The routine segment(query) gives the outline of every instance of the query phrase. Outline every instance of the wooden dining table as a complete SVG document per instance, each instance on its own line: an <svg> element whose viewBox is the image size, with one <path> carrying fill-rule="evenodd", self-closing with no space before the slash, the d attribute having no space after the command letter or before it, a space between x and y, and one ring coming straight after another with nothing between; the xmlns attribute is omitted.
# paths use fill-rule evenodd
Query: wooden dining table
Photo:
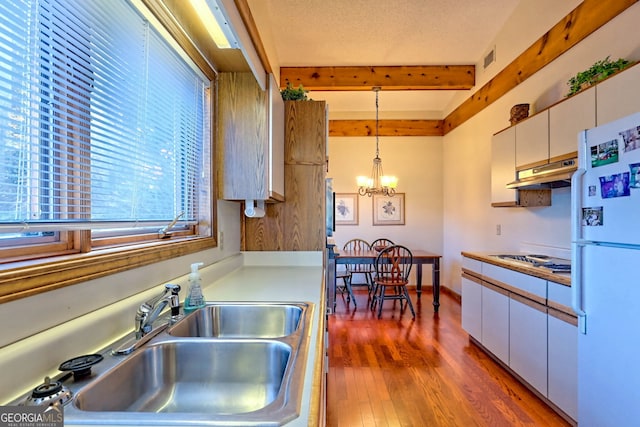
<svg viewBox="0 0 640 427"><path fill-rule="evenodd" d="M327 291L328 302L327 307L334 307L336 283L336 274L337 266L343 264L374 264L378 252L374 250L355 251L335 249L334 245L327 245L328 253L328 276L327 280L329 285ZM410 249L412 253L412 264L416 265L416 282L417 297L420 298L422 290L422 265L427 264L432 264L433 303L434 312L438 312L439 307L440 285L440 263L441 255L418 249Z"/></svg>

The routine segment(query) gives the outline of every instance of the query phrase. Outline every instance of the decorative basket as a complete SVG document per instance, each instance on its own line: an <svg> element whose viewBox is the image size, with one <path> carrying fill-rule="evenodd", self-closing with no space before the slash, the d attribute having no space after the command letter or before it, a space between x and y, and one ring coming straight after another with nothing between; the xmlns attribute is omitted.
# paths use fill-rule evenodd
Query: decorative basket
<svg viewBox="0 0 640 427"><path fill-rule="evenodd" d="M528 117L529 113L529 109L530 105L528 104L517 104L512 107L510 113L511 114L510 121L512 125L513 125L522 120Z"/></svg>

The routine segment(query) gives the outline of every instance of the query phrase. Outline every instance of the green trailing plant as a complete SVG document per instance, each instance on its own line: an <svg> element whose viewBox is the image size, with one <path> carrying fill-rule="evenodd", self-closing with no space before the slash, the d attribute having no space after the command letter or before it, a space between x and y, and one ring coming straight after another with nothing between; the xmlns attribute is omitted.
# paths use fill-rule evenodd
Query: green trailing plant
<svg viewBox="0 0 640 427"><path fill-rule="evenodd" d="M577 73L575 76L571 77L567 83L570 88L570 90L567 96L574 95L583 89L611 76L632 64L628 60L621 58L615 61L611 61L608 55L605 59L597 61L588 69Z"/></svg>
<svg viewBox="0 0 640 427"><path fill-rule="evenodd" d="M281 90L281 95L283 100L292 100L296 101L301 100L308 100L307 94L308 90L304 89L303 85L301 83L298 88L294 88L290 82L288 82L286 88Z"/></svg>

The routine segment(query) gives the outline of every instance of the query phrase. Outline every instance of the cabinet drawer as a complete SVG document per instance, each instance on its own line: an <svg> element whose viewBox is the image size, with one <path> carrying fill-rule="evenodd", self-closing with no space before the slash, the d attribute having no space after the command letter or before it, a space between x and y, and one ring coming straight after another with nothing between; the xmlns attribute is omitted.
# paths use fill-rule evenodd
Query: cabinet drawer
<svg viewBox="0 0 640 427"><path fill-rule="evenodd" d="M485 279L499 282L507 286L508 289L540 302L544 303L547 297L547 282L546 280L531 276L508 269L496 266L492 264L484 263L482 272Z"/></svg>
<svg viewBox="0 0 640 427"><path fill-rule="evenodd" d="M482 262L478 260L466 257L463 257L462 262L462 268L469 270L476 273L481 274L482 272Z"/></svg>
<svg viewBox="0 0 640 427"><path fill-rule="evenodd" d="M571 287L561 284L555 282L549 281L548 284L548 298L549 302L560 304L567 307L571 307L571 302L572 298L571 293Z"/></svg>

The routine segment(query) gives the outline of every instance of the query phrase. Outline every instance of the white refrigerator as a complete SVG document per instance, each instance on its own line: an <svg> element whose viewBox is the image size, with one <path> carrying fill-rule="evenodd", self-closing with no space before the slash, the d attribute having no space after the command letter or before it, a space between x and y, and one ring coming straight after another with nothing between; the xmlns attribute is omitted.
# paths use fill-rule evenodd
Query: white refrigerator
<svg viewBox="0 0 640 427"><path fill-rule="evenodd" d="M578 316L578 420L579 427L640 426L640 112L622 119L587 130L579 136L578 169L572 177L572 284L573 308Z"/></svg>

